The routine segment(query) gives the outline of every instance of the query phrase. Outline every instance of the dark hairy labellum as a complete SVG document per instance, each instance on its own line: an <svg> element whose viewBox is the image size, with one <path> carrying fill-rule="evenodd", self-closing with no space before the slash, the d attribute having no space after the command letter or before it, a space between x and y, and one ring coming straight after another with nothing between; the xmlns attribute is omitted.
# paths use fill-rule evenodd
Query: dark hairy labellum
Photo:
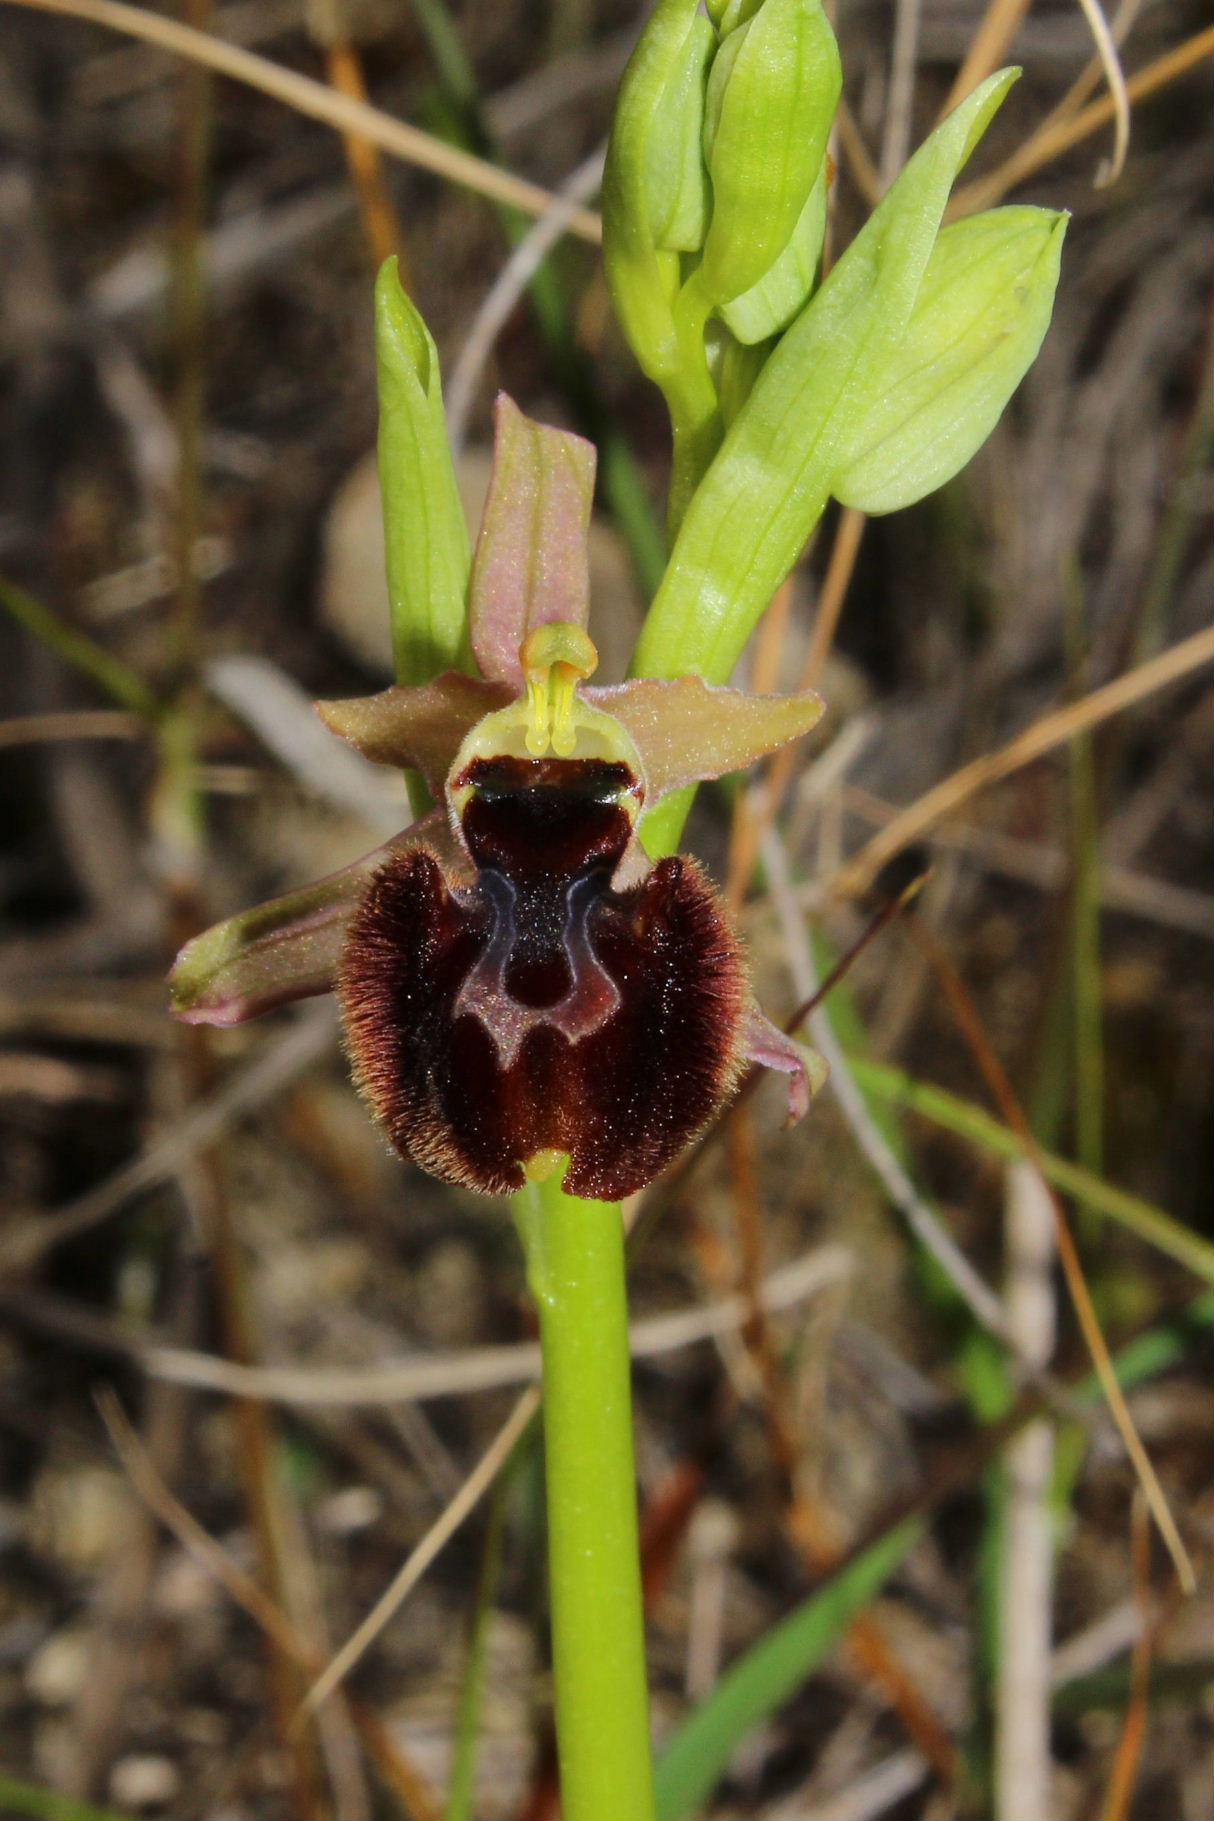
<svg viewBox="0 0 1214 1821"><path fill-rule="evenodd" d="M374 878L350 927L338 976L349 1046L360 1083L399 1152L438 1176L482 1191L507 1193L523 1186L527 1162L554 1152L571 1157L564 1187L573 1194L614 1199L648 1183L711 1118L741 1072L748 995L741 950L704 875L686 858L663 859L639 884L615 891L611 880L631 840L639 785L626 764L610 760L475 758L451 782L475 876L469 885L449 883L434 855L420 847L391 856Z"/></svg>

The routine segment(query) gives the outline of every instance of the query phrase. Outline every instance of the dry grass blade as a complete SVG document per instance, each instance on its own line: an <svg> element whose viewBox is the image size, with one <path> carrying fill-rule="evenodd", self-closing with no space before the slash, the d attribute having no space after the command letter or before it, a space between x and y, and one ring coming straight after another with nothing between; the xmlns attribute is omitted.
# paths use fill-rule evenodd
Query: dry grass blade
<svg viewBox="0 0 1214 1821"><path fill-rule="evenodd" d="M1053 1424L1046 1418L1027 1424L1006 1450L1007 1508L1003 1523L996 1700L995 1805L999 1821L1018 1821L1023 1814L1047 1814L1051 1797L1050 1708L1050 1642L1052 1633L1055 1538L1051 1500L1055 1455ZM1055 1325L1053 1207L1031 1164L1020 1161L1009 1166L1005 1179L1005 1302L1022 1357L1041 1372L1047 1368L1054 1349Z"/></svg>
<svg viewBox="0 0 1214 1821"><path fill-rule="evenodd" d="M482 374L499 334L553 245L563 234L582 202L600 186L606 147L597 149L574 170L552 202L515 248L481 303L446 386L448 435L457 459L465 440L468 422Z"/></svg>
<svg viewBox="0 0 1214 1821"><path fill-rule="evenodd" d="M798 1805L773 1812L772 1821L874 1821L894 1808L923 1784L929 1773L929 1766L919 1753L909 1748L888 1756L873 1768L866 1771L844 1790L824 1803L807 1810Z"/></svg>
<svg viewBox="0 0 1214 1821"><path fill-rule="evenodd" d="M1114 123L1114 146L1111 158L1102 164L1095 179L1095 188L1110 187L1122 172L1128 150L1130 133L1130 102L1115 40L1098 0L1078 0L1092 33L1098 57L1108 83Z"/></svg>
<svg viewBox="0 0 1214 1821"><path fill-rule="evenodd" d="M1131 1557L1133 1566L1135 1606L1140 1622L1132 1651L1130 1697L1099 1821L1127 1821L1138 1777L1147 1726L1149 1685L1153 1643L1149 1521L1144 1500L1137 1496L1131 1512Z"/></svg>
<svg viewBox="0 0 1214 1821"><path fill-rule="evenodd" d="M333 1658L308 1693L304 1711L315 1711L334 1691L374 1641L430 1565L494 1481L541 1406L539 1387L531 1387L523 1394L480 1462L438 1519L406 1559L398 1573L359 1626Z"/></svg>
<svg viewBox="0 0 1214 1821"><path fill-rule="evenodd" d="M888 188L904 164L910 148L922 7L922 0L897 0L890 63L889 83L879 169L881 188Z"/></svg>
<svg viewBox="0 0 1214 1821"><path fill-rule="evenodd" d="M71 740L138 740L148 733L147 724L137 716L121 710L80 710L16 716L0 722L0 748L36 743Z"/></svg>
<svg viewBox="0 0 1214 1821"><path fill-rule="evenodd" d="M290 1620L261 1588L256 1579L237 1563L174 1496L152 1466L114 1391L104 1386L94 1394L97 1406L118 1459L141 1499L240 1606L284 1653L298 1656L305 1648Z"/></svg>
<svg viewBox="0 0 1214 1821"><path fill-rule="evenodd" d="M1214 937L1214 895L1121 866L1107 865L1101 870L1101 896L1106 909L1122 911L1208 940ZM933 836L934 844L968 856L984 868L1048 892L1064 890L1068 881L1068 863L1061 847L1005 835L973 822L937 828ZM846 783L839 792L844 807L871 826L885 827L901 812L863 789Z"/></svg>
<svg viewBox="0 0 1214 1821"><path fill-rule="evenodd" d="M347 163L357 195L365 239L375 269L391 256L396 256L402 284L408 290L408 276L403 234L386 185L379 147L361 134L347 133L344 137ZM331 84L337 92L363 105L369 101L361 59L351 41L339 30L326 48L326 63ZM342 22L338 16L334 21L339 29Z"/></svg>
<svg viewBox="0 0 1214 1821"><path fill-rule="evenodd" d="M892 820L830 881L829 890L837 896L854 896L867 889L883 866L905 847L918 840L978 792L1007 777L1088 727L1093 727L1136 702L1177 681L1214 660L1214 629L1206 629L1175 645L1161 655L1074 702L1044 716L1002 748L964 766L920 797Z"/></svg>
<svg viewBox="0 0 1214 1821"><path fill-rule="evenodd" d="M538 217L550 207L554 198L544 189L439 140L365 103L244 49L119 0L7 0L11 4L73 17L131 35L258 89L299 112L479 194ZM599 216L580 208L569 216L569 231L595 244L602 240Z"/></svg>
<svg viewBox="0 0 1214 1821"><path fill-rule="evenodd" d="M1002 1302L962 1252L920 1195L874 1122L823 1007L810 1020L811 1041L831 1065L830 1088L865 1158L918 1240L930 1252L976 1320L1006 1345L1013 1346ZM769 828L763 839L762 853L785 950L787 965L799 1000L814 999L819 988L813 958L793 886L787 853L777 831Z"/></svg>
<svg viewBox="0 0 1214 1821"><path fill-rule="evenodd" d="M999 66L1028 10L1031 0L992 0L974 36L941 113L951 112L975 87ZM1103 70L1109 85L1111 106L1115 125L1115 144L1112 158L1097 176L1097 188L1113 183L1123 168L1129 139L1130 103L1117 51L1118 28L1111 30L1097 0L1078 0L1097 47L1098 67Z"/></svg>
<svg viewBox="0 0 1214 1821"><path fill-rule="evenodd" d="M246 1366L208 1353L164 1347L139 1348L135 1355L151 1376L200 1389L319 1407L344 1407L386 1405L528 1383L541 1367L538 1344L520 1343L367 1367L327 1368ZM635 1358L653 1357L734 1331L748 1318L745 1299L732 1295L708 1306L681 1310L635 1322L630 1329L630 1348ZM764 1309L769 1316L794 1307L826 1287L844 1281L854 1268L850 1252L840 1246L822 1246L772 1273L759 1287Z"/></svg>
<svg viewBox="0 0 1214 1821"><path fill-rule="evenodd" d="M976 87L1000 65L1022 21L1029 10L1030 0L991 0L973 36L941 112L942 117L953 111Z"/></svg>
<svg viewBox="0 0 1214 1821"><path fill-rule="evenodd" d="M1081 142L1116 116L1113 98L1107 95L1068 119L1052 117L994 172L956 191L946 215L951 219L993 206L1021 181ZM1177 48L1160 56L1126 81L1125 92L1129 104L1137 103L1184 75L1214 54L1214 26L1192 36Z"/></svg>
<svg viewBox="0 0 1214 1821"><path fill-rule="evenodd" d="M333 1007L326 1003L303 1014L284 1036L269 1046L212 1097L194 1106L165 1137L147 1148L143 1154L73 1202L46 1216L30 1218L14 1225L0 1239L0 1271L27 1271L54 1247L94 1227L124 1206L132 1197L170 1178L189 1157L208 1146L233 1120L251 1112L279 1092L332 1045L337 1027Z"/></svg>
<svg viewBox="0 0 1214 1821"><path fill-rule="evenodd" d="M797 686L800 691L817 688L831 650L860 549L867 516L849 506L841 511L827 568L818 597L808 650ZM736 908L740 905L755 864L763 834L773 822L802 753L799 742L780 750L768 763L762 783L739 797L731 844L727 899ZM775 688L776 674L769 679L756 676L752 685L759 693Z"/></svg>

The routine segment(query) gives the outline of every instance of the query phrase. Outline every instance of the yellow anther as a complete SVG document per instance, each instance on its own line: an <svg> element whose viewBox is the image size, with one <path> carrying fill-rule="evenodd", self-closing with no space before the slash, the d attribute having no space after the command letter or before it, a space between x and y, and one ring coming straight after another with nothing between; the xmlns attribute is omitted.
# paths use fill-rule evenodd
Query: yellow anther
<svg viewBox="0 0 1214 1821"><path fill-rule="evenodd" d="M563 758L574 753L577 737L576 686L597 669L597 652L585 629L569 623L553 622L534 628L520 648L520 660L526 680L528 707L524 744L531 755L541 758L550 748Z"/></svg>
<svg viewBox="0 0 1214 1821"><path fill-rule="evenodd" d="M550 725L549 674L546 670L527 673L528 718L524 739L527 750L535 757L542 757L547 753L550 740Z"/></svg>
<svg viewBox="0 0 1214 1821"><path fill-rule="evenodd" d="M551 726L551 742L553 749L560 757L571 756L576 744L576 728L574 724L575 692L581 674L567 663L559 662L552 667L549 687L552 719Z"/></svg>

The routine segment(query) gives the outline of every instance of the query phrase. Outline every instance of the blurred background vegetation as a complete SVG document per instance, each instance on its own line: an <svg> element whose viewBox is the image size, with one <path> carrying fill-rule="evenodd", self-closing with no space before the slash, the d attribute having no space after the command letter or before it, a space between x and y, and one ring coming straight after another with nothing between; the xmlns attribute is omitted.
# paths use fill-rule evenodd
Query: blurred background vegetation
<svg viewBox="0 0 1214 1821"><path fill-rule="evenodd" d="M516 1240L500 1205L446 1191L390 1158L353 1097L327 1003L219 1036L171 1028L161 981L177 944L217 915L346 863L405 819L403 787L335 755L306 702L380 687L391 674L376 483L371 278L393 250L437 339L462 423L461 483L476 514L495 388L602 445L592 616L607 682L620 676L662 557L665 415L614 331L589 221L530 276L508 260L531 218L442 173L450 145L593 206L593 161L641 14L629 1L187 0L181 18L429 134L426 170L269 96L91 24L0 5L0 1816L258 1821L410 1815L534 1821L553 1812L538 1446L519 1399L535 1368ZM792 1133L765 1088L640 1210L634 1279L640 1487L663 1813L822 1821L999 1816L1004 1821L1205 1821L1214 1773L1210 1640L1211 937L1211 473L1209 31L1199 5L1126 0L1114 18L1133 103L1129 159L1111 187L1093 185L1112 134L1088 24L1077 6L902 0L838 7L847 107L836 142L831 244L841 247L958 85L1009 59L1026 69L961 186L966 207L1009 197L1073 211L1054 328L990 445L943 494L885 521L835 513L761 627L748 675L762 689L817 678L830 712L795 766L701 798L689 837L733 897L767 1009L788 1017L912 879L931 871L912 908L888 919L826 1000L837 1086ZM1056 1211L1041 1172L1060 1190L1094 1304L1199 1587L1186 1595L1155 1533L1051 1255ZM308 1687L406 1564L402 1598L313 1721L296 1715ZM863 1597L850 1561L911 1512L890 1579L847 1629L815 1591ZM1017 750L988 777L965 769L1034 728L1038 756ZM1124 702L1068 708L1122 677ZM867 844L945 780L925 812Z"/></svg>

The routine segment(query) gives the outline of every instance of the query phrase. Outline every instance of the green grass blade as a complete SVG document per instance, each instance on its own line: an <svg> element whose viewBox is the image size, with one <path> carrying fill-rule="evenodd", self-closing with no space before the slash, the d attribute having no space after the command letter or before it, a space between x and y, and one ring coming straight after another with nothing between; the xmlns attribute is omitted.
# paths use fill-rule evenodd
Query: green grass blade
<svg viewBox="0 0 1214 1821"><path fill-rule="evenodd" d="M1127 1342L1114 1356L1113 1362L1118 1382L1124 1391L1128 1391L1149 1382L1189 1357L1197 1347L1207 1345L1214 1322L1214 1293L1205 1292L1170 1317L1164 1318ZM1072 1392L1076 1402L1097 1405L1104 1400L1104 1392L1096 1375L1092 1373Z"/></svg>
<svg viewBox="0 0 1214 1821"><path fill-rule="evenodd" d="M1077 734L1070 746L1070 805L1072 861L1071 948L1075 1113L1075 1157L1080 1165L1098 1176L1103 1176L1105 1076L1101 955L1101 887L1100 826L1094 742L1090 730ZM1087 687L1082 595L1078 575L1073 580L1067 618L1073 688L1077 696Z"/></svg>
<svg viewBox="0 0 1214 1821"><path fill-rule="evenodd" d="M1214 1282L1214 1245L1151 1203L1052 1153L1040 1152L1040 1164L1048 1182L1084 1206L1104 1214L1208 1282ZM1014 1160L1025 1153L1017 1135L988 1112L933 1085L919 1081L896 1068L853 1055L850 1060L857 1082L877 1095L904 1106L1002 1158Z"/></svg>
<svg viewBox="0 0 1214 1821"><path fill-rule="evenodd" d="M923 1533L925 1520L917 1517L904 1521L847 1564L771 1630L728 1671L710 1695L681 1726L660 1759L654 1775L658 1821L676 1821L702 1805L724 1771L734 1750L749 1731L787 1700L827 1656L854 1615L867 1605Z"/></svg>
<svg viewBox="0 0 1214 1821"><path fill-rule="evenodd" d="M101 692L121 706L150 721L158 717L159 705L154 695L137 674L88 635L71 626L37 598L6 578L0 576L0 607L57 656L93 682Z"/></svg>
<svg viewBox="0 0 1214 1821"><path fill-rule="evenodd" d="M1056 1716L1076 1717L1098 1710L1123 1712L1131 1700L1132 1672L1130 1664L1121 1664L1093 1672L1073 1682L1064 1684L1055 1691L1052 1704ZM1147 1703L1153 1708L1180 1702L1192 1713L1200 1708L1214 1683L1214 1660L1206 1657L1154 1663L1152 1667Z"/></svg>

